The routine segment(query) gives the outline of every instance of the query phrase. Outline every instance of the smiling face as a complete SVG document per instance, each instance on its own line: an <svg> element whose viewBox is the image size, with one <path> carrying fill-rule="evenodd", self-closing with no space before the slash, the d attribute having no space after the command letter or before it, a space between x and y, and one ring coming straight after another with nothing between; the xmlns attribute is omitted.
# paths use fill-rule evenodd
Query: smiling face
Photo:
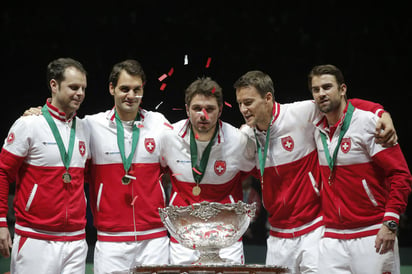
<svg viewBox="0 0 412 274"><path fill-rule="evenodd" d="M113 83L110 83L109 89L114 98L116 110L121 120L125 121L129 121L134 120L138 112L140 104L142 100L143 92L143 82L141 76L137 76L131 75L124 70L123 69L120 73L116 86L113 86Z"/></svg>
<svg viewBox="0 0 412 274"><path fill-rule="evenodd" d="M67 67L64 73L64 78L59 84L57 80L53 79L50 82L50 87L52 91L52 101L51 103L55 106L61 111L65 113L67 117L71 116L74 112L78 110L85 97L85 92L87 84L86 75L82 72L74 67Z"/></svg>
<svg viewBox="0 0 412 274"><path fill-rule="evenodd" d="M236 89L236 99L238 103L239 109L245 120L246 124L252 127L256 127L260 130L267 130L271 119L273 106L273 97L270 92L266 93L263 98L254 86L247 86L245 87L241 87Z"/></svg>
<svg viewBox="0 0 412 274"><path fill-rule="evenodd" d="M194 133L198 135L198 140L203 141L209 141L212 137L214 132L217 125L217 122L221 114L222 109L218 104L216 97L212 96L206 96L202 94L195 94L190 102L190 105L186 105L186 110L192 126Z"/></svg>

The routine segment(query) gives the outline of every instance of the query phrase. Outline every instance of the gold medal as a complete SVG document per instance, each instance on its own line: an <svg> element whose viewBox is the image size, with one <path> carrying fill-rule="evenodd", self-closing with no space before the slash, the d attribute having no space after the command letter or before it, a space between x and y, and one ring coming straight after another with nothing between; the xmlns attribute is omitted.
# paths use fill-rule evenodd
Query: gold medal
<svg viewBox="0 0 412 274"><path fill-rule="evenodd" d="M123 185L127 185L130 184L131 180L128 176L127 178L127 175L126 175L122 177L122 183Z"/></svg>
<svg viewBox="0 0 412 274"><path fill-rule="evenodd" d="M63 182L66 183L70 183L72 178L68 171L66 171L62 176Z"/></svg>
<svg viewBox="0 0 412 274"><path fill-rule="evenodd" d="M201 190L201 188L197 185L193 187L192 192L194 196L198 196L200 194Z"/></svg>

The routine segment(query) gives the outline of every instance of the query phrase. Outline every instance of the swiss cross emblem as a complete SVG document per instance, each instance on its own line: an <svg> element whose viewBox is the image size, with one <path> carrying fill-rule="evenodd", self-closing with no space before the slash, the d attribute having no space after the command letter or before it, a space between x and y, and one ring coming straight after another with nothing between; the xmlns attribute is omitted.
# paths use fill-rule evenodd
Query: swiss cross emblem
<svg viewBox="0 0 412 274"><path fill-rule="evenodd" d="M9 144L13 143L13 142L15 138L15 136L13 132L12 132L8 135L7 140L7 144Z"/></svg>
<svg viewBox="0 0 412 274"><path fill-rule="evenodd" d="M293 150L294 146L294 142L291 136L286 136L288 137L281 138L281 142L284 149L290 152L291 151Z"/></svg>
<svg viewBox="0 0 412 274"><path fill-rule="evenodd" d="M225 173L226 169L226 162L224 161L218 160L220 161L215 161L214 167L215 173L219 176L223 175Z"/></svg>
<svg viewBox="0 0 412 274"><path fill-rule="evenodd" d="M83 141L79 141L79 151L82 157L83 155L84 157L86 150L85 142Z"/></svg>
<svg viewBox="0 0 412 274"><path fill-rule="evenodd" d="M155 149L156 146L154 138L145 138L145 141L144 142L146 150L150 153L153 153Z"/></svg>
<svg viewBox="0 0 412 274"><path fill-rule="evenodd" d="M349 152L349 151L351 147L351 139L349 138L342 138L341 145L340 144L342 152L345 153Z"/></svg>

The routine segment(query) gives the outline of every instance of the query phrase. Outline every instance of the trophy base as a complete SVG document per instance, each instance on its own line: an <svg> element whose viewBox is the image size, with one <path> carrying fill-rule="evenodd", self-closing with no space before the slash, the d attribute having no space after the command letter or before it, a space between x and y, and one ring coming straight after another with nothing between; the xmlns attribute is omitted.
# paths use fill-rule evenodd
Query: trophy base
<svg viewBox="0 0 412 274"><path fill-rule="evenodd" d="M199 250L200 254L198 260L197 260L191 264L193 265L232 265L236 263L233 261L221 258L219 255L219 249L215 249L217 250Z"/></svg>

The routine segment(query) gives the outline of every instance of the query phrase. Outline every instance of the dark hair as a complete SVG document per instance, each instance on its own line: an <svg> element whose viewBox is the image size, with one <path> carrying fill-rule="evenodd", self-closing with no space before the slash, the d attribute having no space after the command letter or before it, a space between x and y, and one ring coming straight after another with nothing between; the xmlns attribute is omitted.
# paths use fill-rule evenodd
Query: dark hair
<svg viewBox="0 0 412 274"><path fill-rule="evenodd" d="M220 108L223 104L223 97L222 88L213 80L209 77L201 77L196 80L189 85L185 92L185 102L188 106L189 105L195 95L201 94L207 97L215 97Z"/></svg>
<svg viewBox="0 0 412 274"><path fill-rule="evenodd" d="M118 63L114 65L110 74L109 79L109 83L112 83L113 86L116 87L121 71L124 70L129 74L133 76L140 76L144 85L145 81L146 83L146 76L144 71L140 63L136 60L129 59Z"/></svg>
<svg viewBox="0 0 412 274"><path fill-rule="evenodd" d="M340 69L333 65L329 64L324 64L326 65L320 65L313 67L309 74L308 75L308 85L309 91L312 91L312 78L316 76L320 76L326 74L332 75L335 76L338 87L345 83L344 77Z"/></svg>
<svg viewBox="0 0 412 274"><path fill-rule="evenodd" d="M253 70L255 71L250 71L241 76L234 84L233 87L236 89L251 86L255 88L261 96L262 98L267 94L265 93L270 92L273 96L274 94L274 87L273 82L270 76L263 72L258 70Z"/></svg>
<svg viewBox="0 0 412 274"><path fill-rule="evenodd" d="M65 78L64 74L67 68L72 67L74 67L85 75L87 75L87 73L83 66L80 62L75 60L71 58L59 58L50 62L47 67L47 71L46 75L47 81L47 86L50 91L51 91L50 82L53 78L59 85L63 80L64 82Z"/></svg>

